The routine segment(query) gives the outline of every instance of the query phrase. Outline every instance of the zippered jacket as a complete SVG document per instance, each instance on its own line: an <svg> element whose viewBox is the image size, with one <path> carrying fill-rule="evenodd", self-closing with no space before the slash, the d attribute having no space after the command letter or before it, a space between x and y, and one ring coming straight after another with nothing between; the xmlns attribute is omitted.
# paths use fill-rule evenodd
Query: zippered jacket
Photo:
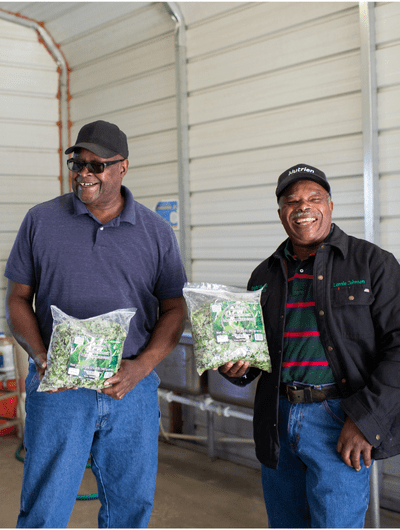
<svg viewBox="0 0 400 530"><path fill-rule="evenodd" d="M318 248L315 258L313 277L313 291L320 339L336 382L342 395L341 408L356 424L373 448L372 457L378 460L400 454L400 265L392 254L369 242L348 235L333 224L333 230L329 238ZM261 300L266 333L272 365L272 373L262 372L257 385L254 407L254 435L257 457L266 467L277 468L279 456L278 420L279 392L285 322L285 308L287 296L287 279L284 256L285 240L274 253L253 271L248 284L248 290L263 289ZM252 382L260 373L260 369L250 368L243 378L227 378L233 383L242 386Z"/></svg>

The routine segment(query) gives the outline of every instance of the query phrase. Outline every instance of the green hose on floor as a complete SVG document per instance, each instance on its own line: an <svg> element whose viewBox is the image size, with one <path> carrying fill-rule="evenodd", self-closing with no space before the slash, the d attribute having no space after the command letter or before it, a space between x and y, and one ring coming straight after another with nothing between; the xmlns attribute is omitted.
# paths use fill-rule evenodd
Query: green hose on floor
<svg viewBox="0 0 400 530"><path fill-rule="evenodd" d="M76 501L77 500L93 500L98 499L98 494L88 494L86 495L77 495ZM16 452L16 459L22 462L24 462L24 457L21 456L21 452L23 448L23 444L21 444L18 448ZM91 464L89 460L86 466L86 468L91 468Z"/></svg>

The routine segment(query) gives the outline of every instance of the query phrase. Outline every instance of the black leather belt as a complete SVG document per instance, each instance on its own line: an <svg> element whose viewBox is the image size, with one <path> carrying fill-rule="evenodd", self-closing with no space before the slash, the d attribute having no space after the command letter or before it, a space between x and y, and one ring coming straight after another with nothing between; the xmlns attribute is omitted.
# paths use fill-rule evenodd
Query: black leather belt
<svg viewBox="0 0 400 530"><path fill-rule="evenodd" d="M282 383L280 386L280 394L286 396L289 402L293 404L306 403L321 402L328 399L336 399L342 397L336 384L315 387L303 385L291 385Z"/></svg>

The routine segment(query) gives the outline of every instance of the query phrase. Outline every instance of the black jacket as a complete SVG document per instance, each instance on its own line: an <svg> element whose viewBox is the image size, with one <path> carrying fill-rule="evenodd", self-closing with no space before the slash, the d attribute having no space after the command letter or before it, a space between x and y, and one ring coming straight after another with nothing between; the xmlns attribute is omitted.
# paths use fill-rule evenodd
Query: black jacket
<svg viewBox="0 0 400 530"><path fill-rule="evenodd" d="M347 235L333 224L333 233L319 248L315 256L313 288L319 332L326 356L343 397L341 405L346 414L353 420L373 447L372 458L379 459L390 457L400 453L400 266L393 255L368 242ZM285 321L285 307L287 295L287 281L284 263L285 240L274 253L253 271L247 289L252 290L265 286L261 299L266 332L272 364L272 373L262 372L257 388L254 407L254 434L257 458L268 467L277 468L279 455L278 422L279 390ZM260 373L259 369L251 368L243 378L228 378L235 384L243 386L255 379Z"/></svg>

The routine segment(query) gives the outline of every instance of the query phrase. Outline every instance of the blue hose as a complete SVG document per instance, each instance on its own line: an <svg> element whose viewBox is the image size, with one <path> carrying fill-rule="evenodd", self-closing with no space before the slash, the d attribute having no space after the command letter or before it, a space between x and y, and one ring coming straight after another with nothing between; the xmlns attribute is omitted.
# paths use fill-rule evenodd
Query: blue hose
<svg viewBox="0 0 400 530"><path fill-rule="evenodd" d="M98 499L98 494L88 494L86 495L77 495L76 501L77 500L93 500ZM24 458L22 457L20 453L23 448L23 444L21 444L18 448L16 452L16 459L22 462L24 462ZM91 464L90 459L86 465L86 469L91 468Z"/></svg>

